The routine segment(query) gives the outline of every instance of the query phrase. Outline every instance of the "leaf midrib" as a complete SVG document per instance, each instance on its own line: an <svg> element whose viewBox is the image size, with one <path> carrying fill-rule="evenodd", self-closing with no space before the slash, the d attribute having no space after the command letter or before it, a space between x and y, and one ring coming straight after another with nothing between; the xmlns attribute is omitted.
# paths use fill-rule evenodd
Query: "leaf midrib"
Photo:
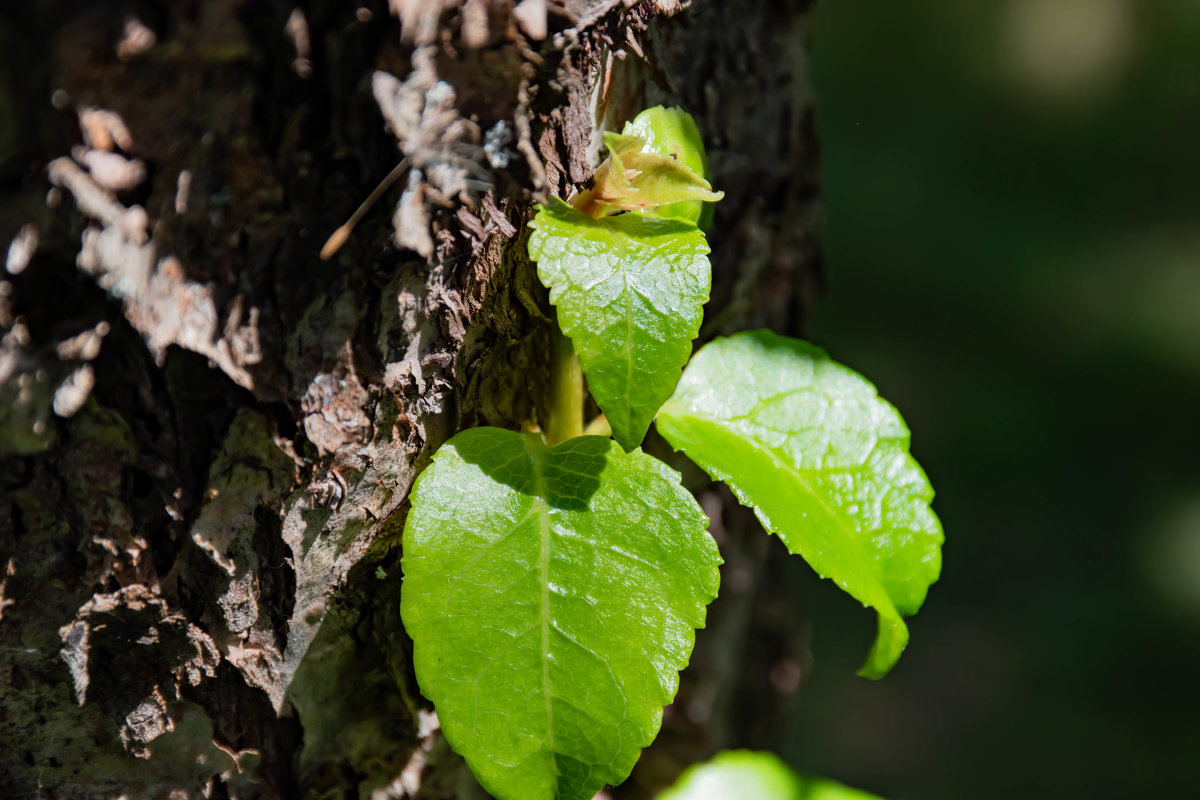
<svg viewBox="0 0 1200 800"><path fill-rule="evenodd" d="M537 508L539 520L539 557L540 599L540 647L542 667L543 693L547 723L547 741L555 782L555 796L560 796L559 775L554 737L552 693L550 687L549 660L550 613L549 580L551 525L546 484L543 472L543 460L540 453L530 453L534 490L533 502Z"/></svg>
<svg viewBox="0 0 1200 800"><path fill-rule="evenodd" d="M627 426L632 427L633 423L633 328L632 299L628 272L623 263L621 272L624 287L623 292L626 322L626 335L624 359L626 366L626 384L624 396L624 408Z"/></svg>

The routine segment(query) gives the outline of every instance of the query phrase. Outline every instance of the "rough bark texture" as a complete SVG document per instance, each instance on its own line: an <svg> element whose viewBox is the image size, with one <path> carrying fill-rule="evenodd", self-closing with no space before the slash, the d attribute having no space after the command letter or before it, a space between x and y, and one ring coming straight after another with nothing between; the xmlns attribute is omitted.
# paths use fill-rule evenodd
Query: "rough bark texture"
<svg viewBox="0 0 1200 800"><path fill-rule="evenodd" d="M483 797L443 740L410 672L409 644L399 620L401 530L408 486L439 444L457 429L481 423L516 429L543 403L550 309L525 253L526 225L538 197L568 195L591 177L599 131L659 102L691 110L707 139L715 185L726 192L711 233L715 285L704 336L762 324L796 334L818 277L815 155L803 49L809 4L589 0L333 2L122 1L7 4L0 14L0 100L7 123L0 137L0 233L11 242L0 302L0 795L52 797ZM685 471L699 492L725 556L722 592L658 740L615 796L647 797L688 763L730 744L767 745L807 662L796 611L781 605L767 553L775 547L736 504L652 438L646 447ZM330 262L319 260L320 245L402 156L410 169Z"/></svg>

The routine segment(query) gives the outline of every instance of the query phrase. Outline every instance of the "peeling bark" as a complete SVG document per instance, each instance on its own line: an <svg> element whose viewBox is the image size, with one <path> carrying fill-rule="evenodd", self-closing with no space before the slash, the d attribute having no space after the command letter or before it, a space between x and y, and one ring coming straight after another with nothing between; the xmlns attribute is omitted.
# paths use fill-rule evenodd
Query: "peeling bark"
<svg viewBox="0 0 1200 800"><path fill-rule="evenodd" d="M537 416L545 398L551 309L524 252L534 202L573 193L592 176L600 132L657 103L680 104L695 115L708 143L714 185L727 192L711 232L715 284L704 337L760 324L797 334L819 279L815 150L803 52L809 2L754 8L702 0L689 7L671 0L463 0L367 2L104 2L21 5L0 10L0 46L16 55L0 74L0 97L15 124L0 140L0 232L11 242L0 297L0 795L58 797L484 797L442 738L412 675L409 643L399 619L401 533L408 487L439 444L460 428L481 424L513 428ZM767 745L808 662L795 611L781 609L771 544L742 509L652 438L647 448L682 469L700 493L726 560L722 590L659 739L615 796L647 797L685 766L724 745ZM320 247L385 173L404 160L402 181L362 220L329 262Z"/></svg>

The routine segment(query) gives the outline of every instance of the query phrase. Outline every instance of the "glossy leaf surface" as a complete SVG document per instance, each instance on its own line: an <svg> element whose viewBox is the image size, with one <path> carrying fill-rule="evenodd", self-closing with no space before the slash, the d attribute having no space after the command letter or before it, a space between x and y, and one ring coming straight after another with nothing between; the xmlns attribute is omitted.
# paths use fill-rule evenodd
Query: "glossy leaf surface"
<svg viewBox="0 0 1200 800"><path fill-rule="evenodd" d="M535 216L529 251L557 309L559 326L573 343L594 399L606 416L617 442L628 451L640 444L657 410L672 392L691 351L691 343L698 332L712 277L705 237L692 223L645 214L630 214L594 219L557 199Z"/></svg>
<svg viewBox="0 0 1200 800"><path fill-rule="evenodd" d="M716 596L720 558L703 513L671 469L640 451L625 453L609 439L585 435L547 449L539 437L491 428L464 430L442 446L415 485L404 535L402 618L414 644L414 661L420 689L434 704L447 739L490 793L503 800L587 800L605 784L622 781L660 728L663 706L671 701L709 602Z"/></svg>
<svg viewBox="0 0 1200 800"><path fill-rule="evenodd" d="M798 800L881 800L877 797L854 789L833 781L799 776L777 757L768 752L738 751L727 751L717 755L711 761L691 767L680 776L675 785L659 796L659 800Z"/></svg>
<svg viewBox="0 0 1200 800"><path fill-rule="evenodd" d="M876 394L874 387L857 373L833 361L818 346L759 330L715 341L701 349L686 370L673 397L663 407L657 420L660 434L717 479L727 482L743 503L754 508L765 528L779 535L791 552L799 554L818 572L879 613L879 634L860 674L877 679L890 671L907 643L909 633L901 616L915 614L940 572L942 529L930 506L934 491L909 451L909 431L898 412Z"/></svg>

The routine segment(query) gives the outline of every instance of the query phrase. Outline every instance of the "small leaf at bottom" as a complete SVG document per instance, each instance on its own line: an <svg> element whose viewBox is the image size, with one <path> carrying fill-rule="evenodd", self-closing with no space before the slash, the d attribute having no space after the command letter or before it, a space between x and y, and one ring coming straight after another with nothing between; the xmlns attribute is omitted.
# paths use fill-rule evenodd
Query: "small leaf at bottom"
<svg viewBox="0 0 1200 800"><path fill-rule="evenodd" d="M881 800L879 798L826 779L799 776L776 756L766 752L744 751L725 751L714 757L711 761L693 766L683 772L673 787L659 795L658 800L783 800Z"/></svg>

